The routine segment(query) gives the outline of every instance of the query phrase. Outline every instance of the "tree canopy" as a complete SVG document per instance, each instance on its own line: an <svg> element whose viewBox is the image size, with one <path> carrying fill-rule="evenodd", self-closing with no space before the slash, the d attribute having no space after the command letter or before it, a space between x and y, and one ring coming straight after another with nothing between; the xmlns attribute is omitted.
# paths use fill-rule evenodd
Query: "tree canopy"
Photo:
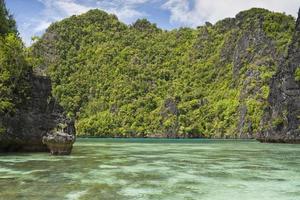
<svg viewBox="0 0 300 200"><path fill-rule="evenodd" d="M2 35L10 33L16 33L17 31L16 27L16 23L11 14L9 14L9 13L5 5L5 4L4 0L0 0L0 34Z"/></svg>
<svg viewBox="0 0 300 200"><path fill-rule="evenodd" d="M17 33L14 19L12 17L9 13L6 8L3 0L0 0L0 117L6 114L13 114L18 106L22 105L26 100L29 96L29 91L30 87L29 82L29 73L31 72L31 68L28 64L26 60L25 49L23 44ZM0 121L0 133L4 131L5 127L1 123L1 119Z"/></svg>
<svg viewBox="0 0 300 200"><path fill-rule="evenodd" d="M32 54L37 61L36 67L50 76L53 83L53 93L69 115L75 118L77 131L81 135L91 135L107 137L149 137L153 136L182 137L245 137L250 136L265 128L261 123L269 92L269 80L277 69L279 58L284 55L293 32L295 21L293 17L256 8L238 14L235 18L230 18L219 21L215 25L207 24L196 29L182 28L169 31L162 30L145 19L141 19L129 26L120 22L115 15L111 15L99 10L92 10L85 14L78 16L74 16L51 25L41 39L32 46Z"/></svg>

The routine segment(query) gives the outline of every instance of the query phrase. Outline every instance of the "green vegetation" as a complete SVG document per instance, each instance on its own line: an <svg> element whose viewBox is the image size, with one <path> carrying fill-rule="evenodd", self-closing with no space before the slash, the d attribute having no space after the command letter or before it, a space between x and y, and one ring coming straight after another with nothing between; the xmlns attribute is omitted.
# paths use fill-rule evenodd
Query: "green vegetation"
<svg viewBox="0 0 300 200"><path fill-rule="evenodd" d="M277 128L283 125L284 121L283 121L282 117L278 117L272 120L272 124L274 128Z"/></svg>
<svg viewBox="0 0 300 200"><path fill-rule="evenodd" d="M30 68L27 63L25 57L24 48L23 44L18 36L15 25L15 22L5 7L3 0L0 0L0 115L7 113L13 112L17 106L23 103L26 99L28 95L29 84L27 79ZM4 126L3 128L0 121L0 132L4 132Z"/></svg>
<svg viewBox="0 0 300 200"><path fill-rule="evenodd" d="M277 47L280 51L284 51L286 49L285 45L289 43L291 39L291 34L293 34L295 25L293 16L290 15L288 16L276 13L270 12L265 16L264 27L264 29L268 36L272 38L275 42Z"/></svg>
<svg viewBox="0 0 300 200"><path fill-rule="evenodd" d="M8 33L15 33L17 32L16 28L16 24L15 19L14 21L12 14L11 16L6 8L4 0L0 0L0 35L2 35L2 36Z"/></svg>
<svg viewBox="0 0 300 200"><path fill-rule="evenodd" d="M295 72L295 79L296 81L300 81L300 67L298 67Z"/></svg>
<svg viewBox="0 0 300 200"><path fill-rule="evenodd" d="M31 60L35 65L35 70L51 76L53 86L53 94L65 109L69 116L75 118L77 131L80 135L90 135L108 137L142 137L160 135L171 137L239 137L244 134L255 134L261 130L261 122L269 93L269 82L276 70L278 63L278 59L285 51L292 34L295 21L292 17L277 13L273 13L263 9L252 9L239 13L235 19L226 19L211 26L203 26L196 29L185 28L169 31L162 30L144 19L138 21L132 25L128 26L120 22L117 17L98 10L92 10L85 14L78 16L73 16L60 22L52 24L42 38L38 40L30 49L32 56Z"/></svg>

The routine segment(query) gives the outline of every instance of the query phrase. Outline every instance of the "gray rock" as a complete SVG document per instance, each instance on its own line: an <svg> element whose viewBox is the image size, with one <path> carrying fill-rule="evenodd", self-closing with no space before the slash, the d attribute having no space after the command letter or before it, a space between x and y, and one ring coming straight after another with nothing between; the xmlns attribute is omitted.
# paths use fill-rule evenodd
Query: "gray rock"
<svg viewBox="0 0 300 200"><path fill-rule="evenodd" d="M161 119L160 121L161 129L165 131L162 132L165 132L165 136L168 138L176 138L179 136L177 135L179 128L179 111L177 107L178 101L178 99L168 98L164 101L164 104L160 111ZM169 121L170 124L166 125L165 122L168 121Z"/></svg>
<svg viewBox="0 0 300 200"><path fill-rule="evenodd" d="M295 80L295 72L298 66L300 68L300 9L299 14L296 24L295 32L291 43L289 47L288 54L286 58L282 62L276 75L272 79L270 87L271 88L269 100L269 106L267 110L264 119L264 123L265 129L262 133L258 134L257 139L262 142L273 142L296 143L300 143L300 82Z"/></svg>
<svg viewBox="0 0 300 200"><path fill-rule="evenodd" d="M44 136L42 142L47 145L47 146L50 150L51 155L68 155L71 153L73 146L74 141L75 143L75 137L74 135L70 135L66 133L61 132L57 132L55 133L47 135L49 136Z"/></svg>
<svg viewBox="0 0 300 200"><path fill-rule="evenodd" d="M28 151L33 152L48 151L47 146L42 143L42 138L57 128L58 124L65 124L64 132L75 136L74 122L66 117L62 108L51 95L51 82L49 78L30 74L29 81L30 81L31 89L30 99L25 104L18 108L14 114L7 113L5 116L0 116L0 123L6 129L5 132L0 134L0 152L19 151Z"/></svg>

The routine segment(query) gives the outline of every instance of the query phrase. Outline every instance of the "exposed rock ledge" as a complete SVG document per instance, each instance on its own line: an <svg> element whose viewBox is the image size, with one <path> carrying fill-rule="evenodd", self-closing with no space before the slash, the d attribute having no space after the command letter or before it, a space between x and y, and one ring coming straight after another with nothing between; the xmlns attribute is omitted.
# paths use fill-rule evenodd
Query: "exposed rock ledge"
<svg viewBox="0 0 300 200"><path fill-rule="evenodd" d="M51 81L47 77L32 75L30 75L31 91L30 100L12 115L6 114L5 116L1 116L0 123L6 128L5 132L0 134L0 152L20 151L23 152L28 151L32 152L49 151L46 145L42 143L42 138L57 128L58 124L64 124L64 132L65 132L71 135L75 135L75 130L73 121L67 118L64 114L62 107L57 104L51 93Z"/></svg>
<svg viewBox="0 0 300 200"><path fill-rule="evenodd" d="M74 141L75 143L75 137L74 135L70 135L66 133L61 132L57 132L43 137L43 144L46 144L49 149L50 149L50 153L53 155L68 155L71 153L73 146Z"/></svg>
<svg viewBox="0 0 300 200"><path fill-rule="evenodd" d="M257 139L262 142L295 143L300 143L300 81L295 81L295 72L300 66L300 10L299 8L298 18L296 24L295 32L293 38L289 47L287 57L283 59L282 63L279 67L277 74L273 78L270 86L269 107L266 113L264 121L264 125L267 130L258 135Z"/></svg>

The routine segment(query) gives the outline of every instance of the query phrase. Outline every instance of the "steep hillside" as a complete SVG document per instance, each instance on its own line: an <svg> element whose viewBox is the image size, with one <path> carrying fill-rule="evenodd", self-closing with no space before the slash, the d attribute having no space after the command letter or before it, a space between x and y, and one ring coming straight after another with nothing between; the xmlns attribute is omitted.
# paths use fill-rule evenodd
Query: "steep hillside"
<svg viewBox="0 0 300 200"><path fill-rule="evenodd" d="M264 123L266 127L265 131L259 135L259 140L266 142L279 142L300 143L300 9L299 14L296 24L296 26L292 41L288 49L288 53L280 65L277 74L272 78L271 85L271 90L269 98L269 105L264 119Z"/></svg>
<svg viewBox="0 0 300 200"><path fill-rule="evenodd" d="M0 117L0 134L5 132L5 128L2 122L2 116L14 112L16 108L23 104L26 100L28 96L29 90L29 80L28 76L31 69L27 62L25 58L24 47L20 39L16 30L15 23L14 19L10 16L6 8L3 0L0 0Z"/></svg>
<svg viewBox="0 0 300 200"><path fill-rule="evenodd" d="M162 30L145 20L139 20L131 26L127 26L119 21L116 16L97 10L92 10L85 14L69 18L51 25L41 39L32 46L31 50L35 59L36 66L35 70L40 73L49 75L53 84L53 94L67 111L69 116L76 118L76 127L79 134L84 135L123 137L213 137L236 138L251 138L264 129L263 119L264 111L268 106L269 87L271 78L275 73L291 39L295 25L295 21L293 17L278 13L274 13L267 10L254 8L240 13L236 17L222 20L213 25L209 23L196 29L183 28L176 30L168 31Z"/></svg>
<svg viewBox="0 0 300 200"><path fill-rule="evenodd" d="M42 144L42 137L57 128L59 124L66 124L66 131L70 133L74 133L74 126L71 121L67 119L62 108L58 104L52 96L51 91L51 80L47 77L36 76L33 72L30 59L27 56L26 50L20 38L16 29L14 20L7 10L3 0L0 0L0 152L13 151L47 151L46 146Z"/></svg>

